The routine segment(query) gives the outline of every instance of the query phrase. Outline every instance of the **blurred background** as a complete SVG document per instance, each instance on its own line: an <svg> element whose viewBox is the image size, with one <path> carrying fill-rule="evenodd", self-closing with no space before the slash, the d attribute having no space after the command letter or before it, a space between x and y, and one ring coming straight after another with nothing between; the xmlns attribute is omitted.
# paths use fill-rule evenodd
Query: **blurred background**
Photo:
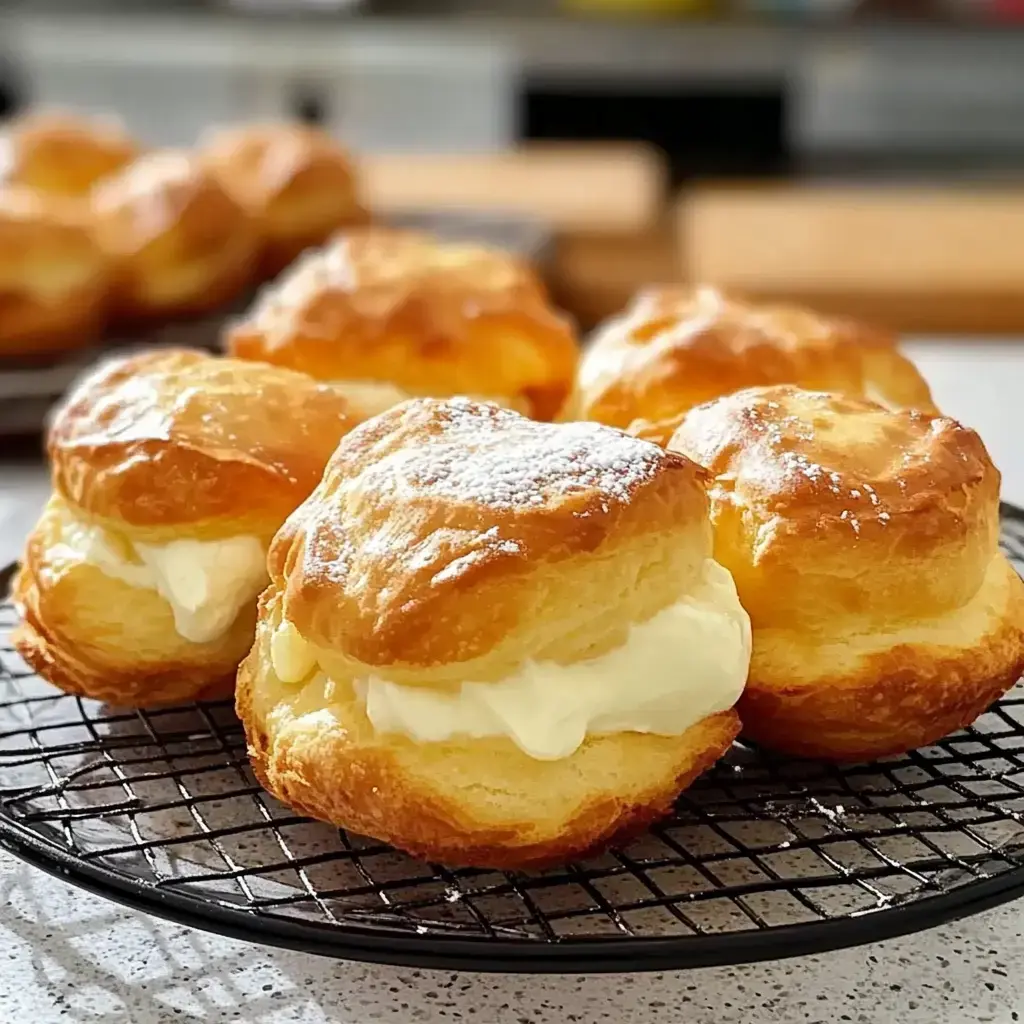
<svg viewBox="0 0 1024 1024"><path fill-rule="evenodd" d="M624 306L638 287L665 281L710 282L759 298L795 300L895 327L930 382L941 408L981 431L1004 475L1004 497L1024 504L1024 460L1016 412L1024 379L1024 0L26 0L0 0L0 113L10 116L44 106L119 116L143 144L192 146L208 126L291 118L320 125L353 148L368 206L384 220L463 218L464 229L538 257L556 299L587 329ZM0 373L0 450L15 456L5 430L39 429L45 411L79 367ZM33 439L24 471L0 459L0 493L46 484Z"/></svg>
<svg viewBox="0 0 1024 1024"><path fill-rule="evenodd" d="M370 201L381 212L459 208L512 213L542 227L551 239L548 270L557 297L587 325L621 307L636 286L654 280L701 279L761 295L782 295L881 320L909 332L1024 333L1024 0L390 0L9 0L0 3L0 107L8 113L40 105L120 115L134 134L154 145L190 144L209 125L292 117L324 125L361 153Z"/></svg>

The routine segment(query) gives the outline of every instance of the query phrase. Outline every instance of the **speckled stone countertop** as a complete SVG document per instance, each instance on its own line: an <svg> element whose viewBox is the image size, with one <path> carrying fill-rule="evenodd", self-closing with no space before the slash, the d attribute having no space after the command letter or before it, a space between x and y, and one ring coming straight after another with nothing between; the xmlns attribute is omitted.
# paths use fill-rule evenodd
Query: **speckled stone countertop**
<svg viewBox="0 0 1024 1024"><path fill-rule="evenodd" d="M326 1024L362 1024L369 1021L541 1024L579 1022L723 1024L843 1022L862 1024L1004 1024L1024 1020L1024 904L1011 904L949 926L883 944L775 963L650 975L550 976L459 974L344 963L232 941L157 920L77 890L0 852L0 1022L94 1022L98 1024L160 1024L177 1021ZM907 346L933 384L939 406L981 431L1004 474L1004 498L1024 506L1024 444L1020 427L1024 369L1024 345L920 342ZM40 467L7 461L0 452L0 561L12 558L45 495L45 477Z"/></svg>

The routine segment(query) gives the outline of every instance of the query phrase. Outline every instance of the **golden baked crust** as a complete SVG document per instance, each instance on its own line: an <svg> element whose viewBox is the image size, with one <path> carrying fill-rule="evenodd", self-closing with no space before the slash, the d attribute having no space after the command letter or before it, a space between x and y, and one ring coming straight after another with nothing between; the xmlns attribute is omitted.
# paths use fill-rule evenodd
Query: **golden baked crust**
<svg viewBox="0 0 1024 1024"><path fill-rule="evenodd" d="M679 737L624 733L588 738L572 756L558 761L536 761L505 739L482 739L420 744L400 736L377 734L349 690L328 700L313 686L281 697L281 685L273 674L268 649L278 598L262 598L256 646L240 667L236 692L237 711L245 726L250 757L258 779L273 795L300 812L391 843L417 856L447 864L514 869L543 866L578 858L629 838L669 811L676 796L726 752L739 730L739 719L732 710L704 719Z"/></svg>
<svg viewBox="0 0 1024 1024"><path fill-rule="evenodd" d="M916 411L888 411L870 402L781 386L745 390L692 410L668 445L708 467L716 559L730 569L755 631L750 681L738 708L746 731L766 745L787 752L848 760L885 755L931 741L968 722L1017 679L1024 665L1024 586L998 550L1000 477L977 434L948 418Z"/></svg>
<svg viewBox="0 0 1024 1024"><path fill-rule="evenodd" d="M942 615L922 627L901 623L899 630L873 638L853 636L842 642L811 642L791 631L770 629L755 632L751 682L739 704L746 735L768 747L797 755L860 762L924 746L970 724L1018 681L1024 669L1024 588L1015 570L1000 554L992 560L983 585L966 608Z"/></svg>
<svg viewBox="0 0 1024 1024"><path fill-rule="evenodd" d="M87 346L96 339L102 328L111 277L111 264L78 216L28 189L0 186L0 356L32 355Z"/></svg>
<svg viewBox="0 0 1024 1024"><path fill-rule="evenodd" d="M202 159L230 193L258 222L265 246L264 259L267 271L274 273L291 263L305 249L326 242L334 232L349 226L367 223L369 216L360 199L356 171L347 151L322 130L307 126L282 123L230 128L213 133L203 148Z"/></svg>
<svg viewBox="0 0 1024 1024"><path fill-rule="evenodd" d="M528 412L540 419L552 419L570 389L577 353L574 335L567 321L550 307L543 287L530 267L511 255L473 245L445 243L417 233L374 228L344 234L321 251L305 257L265 292L248 317L228 332L225 343L233 355L290 366L325 380L379 381L396 385L411 395L443 396L461 394L526 404Z"/></svg>
<svg viewBox="0 0 1024 1024"><path fill-rule="evenodd" d="M127 318L195 314L219 307L239 296L255 279L260 244L254 220L197 161L181 151L161 151L145 155L96 186L90 198L96 233L101 245L117 260L120 268L119 311Z"/></svg>
<svg viewBox="0 0 1024 1024"><path fill-rule="evenodd" d="M294 371L187 350L164 349L107 361L81 382L55 413L47 442L55 490L83 512L118 524L172 534L183 526L212 535L238 534L240 525L257 523L259 533L272 533L313 489L339 439L358 422L346 400L332 389Z"/></svg>
<svg viewBox="0 0 1024 1024"><path fill-rule="evenodd" d="M0 181L29 187L45 194L75 198L85 197L97 182L114 173L135 159L139 152L138 146L118 124L109 120L89 119L56 112L26 115L11 123L0 138Z"/></svg>
<svg viewBox="0 0 1024 1024"><path fill-rule="evenodd" d="M630 307L599 330L580 363L575 391L563 418L592 419L623 428L644 420L643 427L633 428L650 439L664 444L690 407L750 386L792 383L807 388L875 399L892 408L934 409L928 387L914 366L899 353L890 334L858 323L824 316L795 307L753 305L726 296L714 288L667 287L640 292Z"/></svg>
<svg viewBox="0 0 1024 1024"><path fill-rule="evenodd" d="M597 424L539 424L510 411L464 399L423 399L402 404L364 424L344 438L313 495L288 520L272 544L268 565L275 585L285 590L286 618L313 644L392 677L425 683L464 678L499 678L528 651L533 657L572 660L677 599L696 578L711 548L703 472L690 461ZM612 546L621 559L594 557Z"/></svg>

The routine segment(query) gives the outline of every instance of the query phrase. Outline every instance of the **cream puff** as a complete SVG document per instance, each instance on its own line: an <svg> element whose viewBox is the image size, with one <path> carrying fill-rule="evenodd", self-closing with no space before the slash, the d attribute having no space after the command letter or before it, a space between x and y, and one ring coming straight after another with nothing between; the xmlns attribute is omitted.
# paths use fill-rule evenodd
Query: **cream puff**
<svg viewBox="0 0 1024 1024"><path fill-rule="evenodd" d="M360 200L358 179L351 159L345 149L324 132L309 126L283 123L237 127L212 133L202 148L202 161L242 206L246 208L259 226L264 246L264 265L266 272L277 273L308 248L325 243L339 229L368 222L369 216Z"/></svg>
<svg viewBox="0 0 1024 1024"><path fill-rule="evenodd" d="M271 793L299 811L444 863L515 868L576 858L632 834L669 810L678 793L727 750L740 726L732 708L744 687L749 655L749 623L728 573L713 560L703 471L688 460L598 424L543 425L496 406L458 398L412 400L363 424L342 441L317 489L275 537L270 554L271 585L261 598L256 643L239 671L237 701L256 774Z"/></svg>
<svg viewBox="0 0 1024 1024"><path fill-rule="evenodd" d="M266 553L273 534L314 488L337 441L356 423L347 403L334 390L292 371L185 350L160 350L107 362L82 382L55 414L48 439L54 494L28 541L13 593L24 614L14 642L30 667L62 689L119 705L143 707L230 693L237 665L252 644L257 595L267 582Z"/></svg>
<svg viewBox="0 0 1024 1024"><path fill-rule="evenodd" d="M299 369L375 402L381 411L410 396L445 397L462 394L507 405L538 419L552 419L571 387L577 354L574 334L569 322L550 307L543 285L529 266L510 254L471 244L445 242L414 232L372 228L345 234L324 249L305 256L262 294L250 315L227 332L226 345L231 354Z"/></svg>
<svg viewBox="0 0 1024 1024"><path fill-rule="evenodd" d="M878 401L890 408L934 409L928 387L912 363L899 353L893 338L885 332L851 321L827 317L796 307L754 305L726 296L712 287L667 287L642 291L627 310L598 329L580 364L573 396L564 418L594 420L636 432L663 444L691 407L747 387L788 383Z"/></svg>
<svg viewBox="0 0 1024 1024"><path fill-rule="evenodd" d="M28 187L48 195L72 199L84 199L96 183L132 162L140 152L139 146L115 120L88 118L61 113L49 112L26 115L11 122L0 135L0 181Z"/></svg>
<svg viewBox="0 0 1024 1024"><path fill-rule="evenodd" d="M780 386L745 390L691 410L668 446L707 467L713 476L710 491L716 558L731 571L754 630L750 682L738 708L746 734L764 746L786 753L847 761L875 758L926 745L971 722L1016 682L1024 667L1024 585L998 547L1000 477L978 435L949 418L918 411L893 411L863 400Z"/></svg>
<svg viewBox="0 0 1024 1024"><path fill-rule="evenodd" d="M233 301L255 281L260 241L252 218L192 156L178 151L158 151L140 158L119 173L102 181L93 191L91 201L95 230L100 244L117 261L121 279L118 295L120 316L130 320L191 315L208 311Z"/></svg>
<svg viewBox="0 0 1024 1024"><path fill-rule="evenodd" d="M0 356L33 356L80 348L94 342L102 331L112 277L111 262L94 240L83 219L26 187L0 186Z"/></svg>

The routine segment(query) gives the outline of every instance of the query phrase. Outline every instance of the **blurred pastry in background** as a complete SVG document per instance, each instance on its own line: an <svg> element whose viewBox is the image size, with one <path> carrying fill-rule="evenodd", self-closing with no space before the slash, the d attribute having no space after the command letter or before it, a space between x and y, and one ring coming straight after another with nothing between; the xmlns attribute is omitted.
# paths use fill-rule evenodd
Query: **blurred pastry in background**
<svg viewBox="0 0 1024 1024"><path fill-rule="evenodd" d="M144 156L98 185L92 193L92 213L96 237L116 262L119 278L116 299L118 315L123 319L136 320L202 313L229 303L255 283L259 253L259 241L256 223L207 170L186 152L157 151Z"/></svg>
<svg viewBox="0 0 1024 1024"><path fill-rule="evenodd" d="M691 410L668 446L710 469L716 559L731 571L754 630L750 679L739 708L745 734L767 747L785 753L846 761L869 760L925 746L970 723L1018 680L1024 667L1024 584L998 547L1000 475L977 434L949 418L917 411L891 411L863 400L781 386L745 390Z"/></svg>
<svg viewBox="0 0 1024 1024"><path fill-rule="evenodd" d="M855 322L821 315L805 308L749 304L707 287L657 287L640 293L627 310L598 329L581 362L574 392L563 418L590 419L625 429L640 420L637 433L664 444L690 407L749 386L787 383L875 400L890 408L934 408L928 386L911 362L901 355L889 333Z"/></svg>
<svg viewBox="0 0 1024 1024"><path fill-rule="evenodd" d="M111 282L111 261L96 243L84 219L74 211L54 203L40 193L21 186L0 186L0 356L32 356L79 348L94 342L102 331Z"/></svg>
<svg viewBox="0 0 1024 1024"><path fill-rule="evenodd" d="M288 366L332 382L363 402L375 402L379 412L408 397L466 395L511 407L538 419L551 419L559 409L571 387L577 355L575 334L568 320L550 305L544 286L530 266L514 255L474 244L446 242L415 232L370 227L341 235L322 250L309 253L263 291L249 315L226 332L226 347L234 355Z"/></svg>
<svg viewBox="0 0 1024 1024"><path fill-rule="evenodd" d="M264 268L271 274L279 272L306 249L326 242L338 229L367 223L370 217L360 201L357 172L346 150L322 130L307 126L283 123L229 128L212 133L202 146L202 161L209 170L257 222L264 245Z"/></svg>
<svg viewBox="0 0 1024 1024"><path fill-rule="evenodd" d="M24 613L13 641L33 670L66 691L124 706L151 706L231 693L236 666L252 645L257 596L267 582L266 557L269 541L286 518L312 491L339 439L357 422L337 391L289 370L185 350L166 349L109 361L86 378L56 412L48 438L54 495L29 538L12 594Z"/></svg>
<svg viewBox="0 0 1024 1024"><path fill-rule="evenodd" d="M256 774L271 793L301 812L382 840L432 861L510 869L571 859L632 835L669 810L676 796L728 749L740 725L733 708L745 684L750 648L749 623L728 573L713 560L704 472L689 460L596 423L543 424L489 404L462 399L410 401L365 423L341 442L317 490L280 530L269 555L272 583L261 599L256 644L239 671L237 701Z"/></svg>
<svg viewBox="0 0 1024 1024"><path fill-rule="evenodd" d="M134 160L140 152L139 144L129 136L114 118L88 118L64 113L44 112L26 115L10 122L0 136L0 181L27 186L47 194L68 198L86 198L96 183L116 172Z"/></svg>

